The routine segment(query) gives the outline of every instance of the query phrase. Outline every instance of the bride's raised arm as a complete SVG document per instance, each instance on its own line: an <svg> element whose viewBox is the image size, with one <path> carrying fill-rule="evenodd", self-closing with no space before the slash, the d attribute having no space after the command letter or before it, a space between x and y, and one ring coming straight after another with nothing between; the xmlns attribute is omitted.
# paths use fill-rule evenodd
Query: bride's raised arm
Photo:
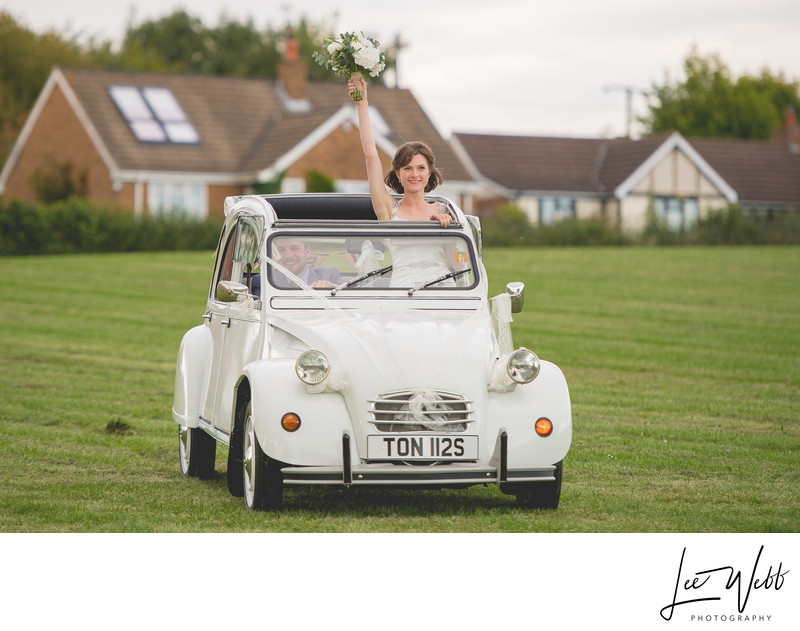
<svg viewBox="0 0 800 631"><path fill-rule="evenodd" d="M370 195L377 218L381 220L390 220L392 211L392 199L384 184L384 173L376 145L374 133L370 120L367 96L367 88L364 78L358 79L359 85L355 85L351 79L348 83L349 94L352 95L355 90L361 90L363 97L360 101L356 101L361 142L365 157Z"/></svg>

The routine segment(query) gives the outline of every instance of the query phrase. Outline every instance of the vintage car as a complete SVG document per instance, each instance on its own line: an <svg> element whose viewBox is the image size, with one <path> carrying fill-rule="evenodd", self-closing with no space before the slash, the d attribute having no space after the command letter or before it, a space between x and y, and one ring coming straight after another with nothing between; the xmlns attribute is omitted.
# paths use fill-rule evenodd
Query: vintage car
<svg viewBox="0 0 800 631"><path fill-rule="evenodd" d="M524 348L512 349L509 323L524 303L523 283L509 283L506 292L489 300L479 221L444 198L429 198L444 203L453 220L445 229L436 221L378 221L367 195L309 194L301 195L249 195L226 198L225 215L203 322L186 333L179 348L172 415L179 428L179 458L182 475L204 478L214 475L216 441L228 446L227 481L231 494L244 497L247 508L267 510L280 506L286 489L300 484L414 488L455 488L494 484L528 508L557 508L560 496L563 460L572 442L571 406L566 382L560 369Z"/></svg>

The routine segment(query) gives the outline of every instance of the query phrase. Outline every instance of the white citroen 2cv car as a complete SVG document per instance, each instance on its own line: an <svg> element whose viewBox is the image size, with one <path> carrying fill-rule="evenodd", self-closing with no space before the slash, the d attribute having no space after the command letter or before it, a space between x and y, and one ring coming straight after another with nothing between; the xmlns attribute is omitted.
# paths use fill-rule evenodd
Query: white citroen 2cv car
<svg viewBox="0 0 800 631"><path fill-rule="evenodd" d="M566 380L556 365L539 359L531 350L511 347L510 314L523 308L524 286L509 282L506 293L488 299L479 222L444 198L430 198L445 205L453 220L446 229L436 221L378 221L367 195L251 195L226 198L224 223L202 324L185 333L178 355L172 415L179 428L179 458L182 475L204 478L214 474L216 441L228 446L227 478L229 490L253 510L280 507L285 489L298 485L382 486L412 488L454 488L494 484L528 508L557 508L560 496L563 462L572 441L571 407Z"/></svg>

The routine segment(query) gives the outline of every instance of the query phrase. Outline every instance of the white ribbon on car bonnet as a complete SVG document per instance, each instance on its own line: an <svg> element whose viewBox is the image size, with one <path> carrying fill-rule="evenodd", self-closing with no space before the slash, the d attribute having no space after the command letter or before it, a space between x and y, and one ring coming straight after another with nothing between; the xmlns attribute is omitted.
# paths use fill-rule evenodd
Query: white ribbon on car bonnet
<svg viewBox="0 0 800 631"><path fill-rule="evenodd" d="M508 293L504 293L491 298L491 312L492 322L496 332L501 354L508 354L512 352L513 348L513 343L510 324L513 320L511 308L511 298Z"/></svg>

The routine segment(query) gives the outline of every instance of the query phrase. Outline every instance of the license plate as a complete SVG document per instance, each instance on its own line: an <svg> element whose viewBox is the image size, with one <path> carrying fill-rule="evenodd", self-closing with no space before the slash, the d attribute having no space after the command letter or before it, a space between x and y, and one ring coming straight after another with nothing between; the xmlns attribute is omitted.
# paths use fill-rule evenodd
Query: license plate
<svg viewBox="0 0 800 631"><path fill-rule="evenodd" d="M404 435L400 436L368 435L367 454L369 460L478 460L478 436L472 435Z"/></svg>

